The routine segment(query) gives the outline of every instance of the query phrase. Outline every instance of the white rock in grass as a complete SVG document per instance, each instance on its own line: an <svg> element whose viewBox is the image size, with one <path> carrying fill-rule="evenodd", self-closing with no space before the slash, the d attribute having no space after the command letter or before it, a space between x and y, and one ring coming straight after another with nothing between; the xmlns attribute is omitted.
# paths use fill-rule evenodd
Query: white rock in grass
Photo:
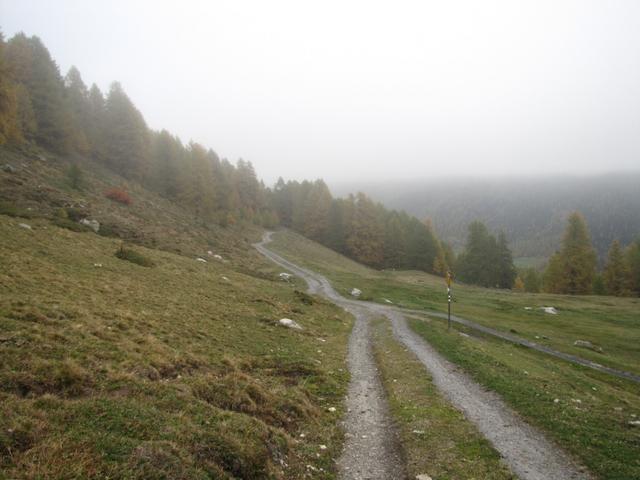
<svg viewBox="0 0 640 480"><path fill-rule="evenodd" d="M416 480L433 480L431 479L433 478L426 474L420 474L416 476Z"/></svg>
<svg viewBox="0 0 640 480"><path fill-rule="evenodd" d="M361 290L357 289L358 288L353 288L351 292L350 291L351 296L355 297L356 298L360 297L361 293L362 294Z"/></svg>
<svg viewBox="0 0 640 480"><path fill-rule="evenodd" d="M79 221L79 223L90 228L95 232L97 233L99 231L100 227L100 223L96 220L90 220L86 218L84 218Z"/></svg>
<svg viewBox="0 0 640 480"><path fill-rule="evenodd" d="M207 253L208 254L206 255L213 256L213 252L210 250L208 250Z"/></svg>
<svg viewBox="0 0 640 480"><path fill-rule="evenodd" d="M286 273L287 272L283 272L279 274L279 278L284 281L288 281L292 278L292 274Z"/></svg>
<svg viewBox="0 0 640 480"><path fill-rule="evenodd" d="M549 314L556 315L558 314L557 310L553 307L546 306L545 308L544 306L540 308L544 311L544 312Z"/></svg>
<svg viewBox="0 0 640 480"><path fill-rule="evenodd" d="M32 230L32 227L29 225L25 223L19 223L19 225L18 226L25 229L30 230Z"/></svg>
<svg viewBox="0 0 640 480"><path fill-rule="evenodd" d="M384 303L392 304L394 303L390 300L386 298L382 299L386 302Z"/></svg>
<svg viewBox="0 0 640 480"><path fill-rule="evenodd" d="M319 446L320 450L326 450L327 448L327 446L325 445L321 445Z"/></svg>
<svg viewBox="0 0 640 480"><path fill-rule="evenodd" d="M200 257L196 258L196 260L203 263L207 263L207 260L204 259Z"/></svg>
<svg viewBox="0 0 640 480"><path fill-rule="evenodd" d="M213 254L213 258L215 258L217 260L222 261L223 259L221 255L217 254L215 254L214 256Z"/></svg>
<svg viewBox="0 0 640 480"><path fill-rule="evenodd" d="M229 280L230 282L229 278L223 275L222 277L221 275L221 279L228 282Z"/></svg>
<svg viewBox="0 0 640 480"><path fill-rule="evenodd" d="M632 421L629 421L628 424L629 426L633 426L638 427L640 426L640 420L636 420Z"/></svg>
<svg viewBox="0 0 640 480"><path fill-rule="evenodd" d="M328 411L332 413L336 412L336 408L334 407L330 407L329 406Z"/></svg>
<svg viewBox="0 0 640 480"><path fill-rule="evenodd" d="M287 318L282 318L284 319L280 319L278 323L283 326L294 329L301 330L304 328L298 324L298 323L292 320Z"/></svg>

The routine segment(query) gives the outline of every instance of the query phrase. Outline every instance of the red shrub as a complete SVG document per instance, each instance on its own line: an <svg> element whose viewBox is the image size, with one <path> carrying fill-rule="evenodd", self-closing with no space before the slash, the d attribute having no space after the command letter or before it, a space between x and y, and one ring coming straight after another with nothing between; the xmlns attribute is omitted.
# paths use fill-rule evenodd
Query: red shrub
<svg viewBox="0 0 640 480"><path fill-rule="evenodd" d="M104 195L108 198L112 200L126 205L130 205L133 201L127 191L121 188L114 187L106 191Z"/></svg>

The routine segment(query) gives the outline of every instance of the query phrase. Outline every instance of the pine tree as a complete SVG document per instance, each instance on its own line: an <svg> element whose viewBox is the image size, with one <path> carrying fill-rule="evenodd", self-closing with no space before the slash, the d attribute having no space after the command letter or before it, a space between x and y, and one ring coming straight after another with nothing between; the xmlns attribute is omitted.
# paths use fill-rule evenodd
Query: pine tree
<svg viewBox="0 0 640 480"><path fill-rule="evenodd" d="M492 239L485 225L482 222L476 221L470 224L468 228L468 235L465 249L458 259L457 264L457 276L462 282L488 287L496 287L495 274L495 239Z"/></svg>
<svg viewBox="0 0 640 480"><path fill-rule="evenodd" d="M540 289L540 278L538 273L534 268L529 268L525 271L523 279L525 291L529 293L539 293Z"/></svg>
<svg viewBox="0 0 640 480"><path fill-rule="evenodd" d="M189 197L189 205L195 213L196 217L206 222L212 221L215 216L215 200L213 170L210 159L205 148L199 144L192 142L188 146L187 153L191 175L189 179L191 190Z"/></svg>
<svg viewBox="0 0 640 480"><path fill-rule="evenodd" d="M355 209L348 233L346 243L347 249L351 257L360 262L371 266L378 267L382 265L384 254L384 232L374 204L367 196L360 192L356 195L355 202Z"/></svg>
<svg viewBox="0 0 640 480"><path fill-rule="evenodd" d="M59 153L68 153L72 147L71 137L72 129L70 112L64 98L64 84L58 68L40 39L34 36L30 38L19 32L6 45L5 57L11 78L25 87L22 97L18 103L21 108L32 111L35 118L36 128L34 134L35 140L44 147ZM32 114L23 110L23 116ZM29 101L23 96L28 93ZM28 118L22 120L28 122Z"/></svg>
<svg viewBox="0 0 640 480"><path fill-rule="evenodd" d="M332 196L325 182L321 180L317 180L312 185L308 196L305 201L304 208L304 224L303 233L306 237L324 244L327 239L329 228L329 216L332 203Z"/></svg>
<svg viewBox="0 0 640 480"><path fill-rule="evenodd" d="M386 215L384 226L384 257L383 264L385 268L389 268L398 269L403 267L406 261L406 234L400 214L396 211L392 211Z"/></svg>
<svg viewBox="0 0 640 480"><path fill-rule="evenodd" d="M497 266L497 284L500 288L511 289L517 276L517 272L513 263L513 259L512 254L508 246L504 232L500 232L498 237L496 254L497 260L496 264Z"/></svg>
<svg viewBox="0 0 640 480"><path fill-rule="evenodd" d="M70 136L70 140L75 151L82 154L88 154L90 150L90 146L86 130L89 120L89 93L77 68L72 66L65 77L64 81L65 89L65 99L69 108L71 125Z"/></svg>
<svg viewBox="0 0 640 480"><path fill-rule="evenodd" d="M633 295L640 297L640 238L631 243L626 252L626 260L628 267L628 285L630 290Z"/></svg>
<svg viewBox="0 0 640 480"><path fill-rule="evenodd" d="M21 143L24 139L19 120L18 107L18 93L15 83L9 78L9 72L4 57L5 53L5 43L2 35L0 32L0 146L9 143Z"/></svg>
<svg viewBox="0 0 640 480"><path fill-rule="evenodd" d="M170 199L175 200L179 199L180 190L187 180L181 177L184 175L186 162L185 157L185 150L179 138L172 136L167 130L164 130L151 136L151 158L152 164L151 187L162 195Z"/></svg>
<svg viewBox="0 0 640 480"><path fill-rule="evenodd" d="M596 256L591 243L586 223L580 213L574 212L569 217L562 243L562 249L551 258L545 276L545 289L553 293L576 294L587 294L591 292L595 275Z"/></svg>
<svg viewBox="0 0 640 480"><path fill-rule="evenodd" d="M104 96L96 84L93 83L88 93L87 104L88 109L87 114L87 123L85 126L85 130L91 154L93 158L104 163L106 154L106 139L105 134L106 108Z"/></svg>
<svg viewBox="0 0 640 480"><path fill-rule="evenodd" d="M630 275L622 249L618 241L614 239L609 250L607 262L603 275L603 280L607 294L617 296L627 295L629 292L628 283Z"/></svg>
<svg viewBox="0 0 640 480"><path fill-rule="evenodd" d="M105 106L104 136L105 142L105 159L108 166L118 173L128 179L143 180L148 171L150 147L149 134L146 124L142 115L135 107L118 82L113 82Z"/></svg>

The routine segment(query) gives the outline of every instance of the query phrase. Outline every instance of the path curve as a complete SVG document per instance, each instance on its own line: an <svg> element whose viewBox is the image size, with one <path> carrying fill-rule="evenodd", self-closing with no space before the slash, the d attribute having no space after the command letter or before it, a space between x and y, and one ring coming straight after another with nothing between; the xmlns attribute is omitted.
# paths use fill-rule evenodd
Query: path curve
<svg viewBox="0 0 640 480"><path fill-rule="evenodd" d="M435 384L446 397L472 421L502 456L504 461L521 480L542 480L557 479L567 480L592 479L591 475L558 447L547 439L542 433L525 422L493 392L486 390L435 351L431 346L409 328L402 313L394 308L369 302L357 302L343 297L336 292L325 277L295 264L266 248L266 244L271 241L271 232L267 232L260 243L254 245L257 250L269 259L304 279L308 283L310 292L324 296L355 315L356 322L349 346L349 366L353 375L347 402L349 410L346 423L348 434L344 452L339 462L341 478L351 479L362 478L403 478L403 469L396 462L401 459L394 453L390 453L392 462L367 476L362 469L355 476L352 468L366 469L367 465L384 463L384 456L380 459L374 454L360 450L367 447L358 443L353 434L359 426L367 422L367 411L357 411L352 408L359 392L366 391L356 385L363 381L374 394L375 401L368 403L369 398L358 398L357 403L364 400L366 405L383 415L377 419L384 426L388 425L384 395L374 363L365 372L359 372L360 365L352 360L354 344L364 341L366 354L372 362L367 317L385 316L390 319L395 337L412 351L432 376ZM384 468L393 470L393 475L381 475ZM378 443L376 447L385 452L385 446ZM364 378L365 373L374 377ZM395 437L388 442L395 444ZM391 452L398 451L394 445Z"/></svg>
<svg viewBox="0 0 640 480"><path fill-rule="evenodd" d="M340 479L351 480L405 480L406 475L397 433L391 420L384 390L374 359L369 320L376 314L369 307L352 304L336 293L326 279L296 265L265 248L265 244L270 241L271 234L267 233L261 242L254 245L264 256L307 281L310 293L324 296L345 309L355 317L355 323L349 339L347 363L351 376L346 400L347 412L344 422L345 434L345 446L338 465Z"/></svg>

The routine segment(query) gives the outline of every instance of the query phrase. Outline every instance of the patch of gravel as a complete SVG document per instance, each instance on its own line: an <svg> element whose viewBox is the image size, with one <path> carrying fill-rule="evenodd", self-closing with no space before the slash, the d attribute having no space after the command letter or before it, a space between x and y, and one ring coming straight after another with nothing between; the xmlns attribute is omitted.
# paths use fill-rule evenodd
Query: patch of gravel
<svg viewBox="0 0 640 480"><path fill-rule="evenodd" d="M349 367L352 377L347 400L348 412L345 424L347 438L343 454L338 464L342 479L405 479L404 467L398 454L397 437L389 420L384 393L372 355L368 319L385 315L391 322L394 334L399 341L412 351L430 373L436 386L481 432L501 455L504 461L521 480L573 480L594 478L539 431L526 423L492 391L487 391L445 359L408 327L402 313L392 307L346 299L336 292L325 277L298 266L267 249L264 245L272 239L269 232L255 247L268 258L306 280L311 293L323 295L355 315L356 321L349 345ZM377 432L375 436L362 438L367 428Z"/></svg>

